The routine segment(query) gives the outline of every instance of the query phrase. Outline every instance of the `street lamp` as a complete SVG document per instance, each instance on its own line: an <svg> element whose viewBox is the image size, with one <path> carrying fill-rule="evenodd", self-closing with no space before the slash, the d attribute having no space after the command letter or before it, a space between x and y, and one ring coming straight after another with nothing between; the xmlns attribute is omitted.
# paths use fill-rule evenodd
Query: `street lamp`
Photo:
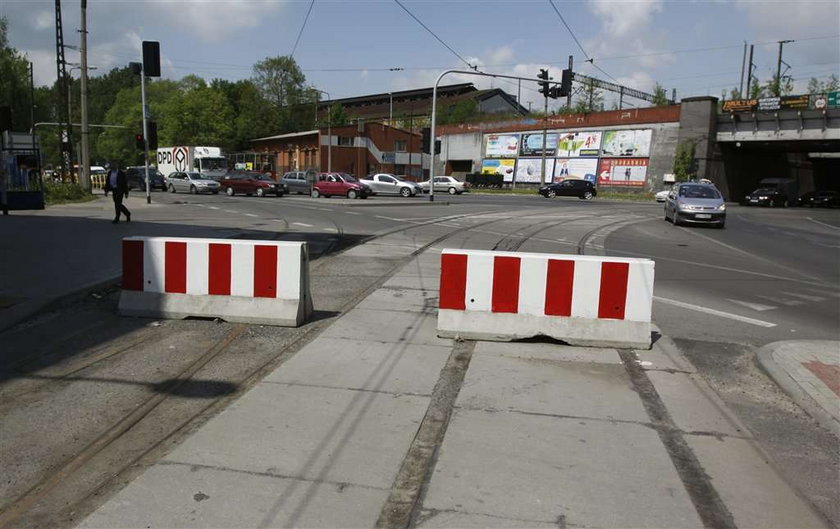
<svg viewBox="0 0 840 529"><path fill-rule="evenodd" d="M781 96L782 87L781 74L782 55L783 49L783 45L787 43L793 43L795 40L783 40L779 41L778 40L779 48L777 66L777 73L776 77L777 89L777 96Z"/></svg>
<svg viewBox="0 0 840 529"><path fill-rule="evenodd" d="M327 106L328 128L328 172L332 172L331 169L331 147L332 143L331 128L331 109L329 105ZM322 93L327 95L328 101L332 100L330 94L326 91L318 89L315 89L317 92Z"/></svg>

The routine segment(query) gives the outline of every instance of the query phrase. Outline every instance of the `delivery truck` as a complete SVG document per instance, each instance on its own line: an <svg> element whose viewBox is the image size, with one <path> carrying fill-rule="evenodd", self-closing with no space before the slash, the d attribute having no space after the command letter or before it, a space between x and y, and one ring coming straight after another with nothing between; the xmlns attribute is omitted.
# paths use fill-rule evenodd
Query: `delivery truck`
<svg viewBox="0 0 840 529"><path fill-rule="evenodd" d="M174 172L196 172L209 179L220 180L227 172L227 160L220 147L194 146L177 146L173 147L162 147L157 149L157 168L165 177Z"/></svg>

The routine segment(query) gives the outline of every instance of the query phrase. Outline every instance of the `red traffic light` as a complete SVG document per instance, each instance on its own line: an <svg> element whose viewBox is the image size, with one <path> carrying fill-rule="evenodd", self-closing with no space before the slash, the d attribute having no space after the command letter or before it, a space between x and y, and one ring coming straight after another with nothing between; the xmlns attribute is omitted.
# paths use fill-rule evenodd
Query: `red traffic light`
<svg viewBox="0 0 840 529"><path fill-rule="evenodd" d="M142 133L139 133L135 135L135 145L138 151L139 150L145 150L145 143L144 138Z"/></svg>

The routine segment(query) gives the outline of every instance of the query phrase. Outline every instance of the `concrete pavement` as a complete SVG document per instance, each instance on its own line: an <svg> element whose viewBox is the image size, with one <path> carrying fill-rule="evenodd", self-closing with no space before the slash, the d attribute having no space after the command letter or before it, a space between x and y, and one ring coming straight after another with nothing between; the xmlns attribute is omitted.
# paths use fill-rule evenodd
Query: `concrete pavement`
<svg viewBox="0 0 840 529"><path fill-rule="evenodd" d="M579 348L547 343L454 342L436 337L435 314L439 249L433 249L418 256L382 286L250 391L83 521L80 527L355 527L392 527L390 521L410 517L417 527L703 527L824 527L828 526L773 468L748 432L698 376L670 340L662 336L650 351ZM378 240L376 251L411 253L405 239ZM453 391L444 381L460 356L462 381ZM443 428L436 444L428 447L427 429ZM445 392L451 392L454 403L450 410L440 408ZM349 252L370 252L364 245Z"/></svg>

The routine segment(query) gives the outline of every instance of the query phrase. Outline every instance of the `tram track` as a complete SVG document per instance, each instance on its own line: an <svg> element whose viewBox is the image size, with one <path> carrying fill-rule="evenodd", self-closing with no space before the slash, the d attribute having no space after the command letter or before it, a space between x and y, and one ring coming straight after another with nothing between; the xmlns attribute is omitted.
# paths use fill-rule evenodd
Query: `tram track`
<svg viewBox="0 0 840 529"><path fill-rule="evenodd" d="M81 450L58 465L24 493L0 510L0 529L17 526L19 521L35 506L42 503L55 489L85 471L85 466L105 450L114 448L125 434L138 426L177 392L178 387L190 383L201 370L225 355L237 341L241 339L248 326L239 324L233 326L220 338L184 368L169 378L168 382L129 413L104 430ZM250 368L243 378L232 383L238 389L233 393L216 397L198 407L141 451L134 451L134 456L121 460L120 468L110 469L106 476L47 519L63 526L79 505L86 504L118 482L127 470L152 463L164 447L170 445L203 419L211 417L323 331L333 320L326 319L309 325L286 345L273 353L257 366ZM513 213L490 219L483 223L458 227L448 231L419 246L407 255L393 261L388 269L377 281L358 292L343 304L338 314L345 313L378 288L406 264L423 252L451 238L488 225L547 214L542 210L529 216ZM536 222L523 227L514 227L515 232L498 239L492 248L514 251L543 231L564 224L605 215L591 215ZM148 340L139 340L126 346L92 355L86 361L60 373L57 380L68 380L101 363L130 352ZM331 219L337 231L334 238L317 261L317 269L326 266L331 257L337 257L356 245L347 245L344 231L338 223ZM361 240L362 244L386 238L391 235L419 230L441 222L440 218L389 230ZM446 217L447 221L486 216L490 211ZM597 229L586 234L578 245L578 249L594 233ZM21 527L33 526L24 522ZM42 518L34 526L40 525Z"/></svg>

